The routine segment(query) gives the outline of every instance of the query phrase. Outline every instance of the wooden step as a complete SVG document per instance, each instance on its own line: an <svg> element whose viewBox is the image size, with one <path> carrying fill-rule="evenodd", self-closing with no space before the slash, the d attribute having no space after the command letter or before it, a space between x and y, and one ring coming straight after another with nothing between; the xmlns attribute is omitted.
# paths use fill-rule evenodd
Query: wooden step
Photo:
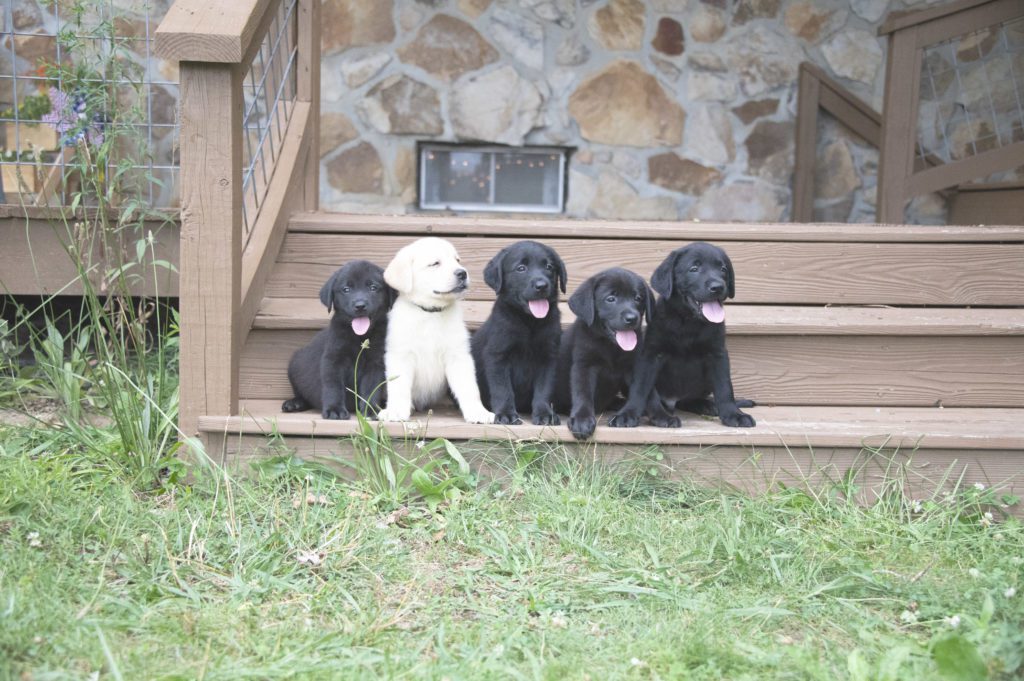
<svg viewBox="0 0 1024 681"><path fill-rule="evenodd" d="M798 306L730 304L726 305L729 335L842 335L961 336L1024 335L1024 308L904 308L881 306ZM254 329L319 329L326 326L330 315L317 297L297 298L268 298L263 299L254 323ZM464 315L467 325L472 329L479 327L488 316L493 305L490 301L469 300L463 303ZM564 302L559 305L563 327L570 325L575 317Z"/></svg>
<svg viewBox="0 0 1024 681"><path fill-rule="evenodd" d="M970 226L861 224L708 222L583 220L549 216L509 217L471 217L440 214L420 215L373 215L320 212L295 214L290 221L291 232L406 235L413 238L432 235L449 237L470 235L481 236L507 236L519 239L536 238L567 238L590 237L692 241L843 242L935 243L1008 243L1024 241L1024 227L1017 224Z"/></svg>
<svg viewBox="0 0 1024 681"><path fill-rule="evenodd" d="M817 494L837 483L861 501L873 501L877 495L898 490L908 499L927 499L942 491L979 485L1007 494L1024 494L1024 436L1017 425L1024 416L1024 409L946 409L814 407L756 407L749 410L759 424L751 429L726 428L717 421L686 415L682 429L660 429L646 426L620 430L599 424L594 441L576 442L564 427L468 425L450 409L439 409L412 422L383 425L400 457L424 465L417 444L440 436L456 443L479 476L500 479L522 464L515 452L524 449L540 451L558 442L580 460L627 464L669 478L682 476L713 486L725 485L754 493L782 485L806 488ZM282 453L281 444L297 455L331 465L353 461L355 421L324 421L314 413L281 414L278 403L254 400L242 404L242 416L204 416L198 421L211 456L227 465L239 465L257 457Z"/></svg>
<svg viewBox="0 0 1024 681"><path fill-rule="evenodd" d="M1015 306L1024 301L1024 243L995 243L783 242L735 241L724 244L736 271L736 303L867 305L928 305ZM384 266L411 237L399 235L315 233L289 232L264 292L266 297L315 298L324 282L343 262L362 257ZM652 240L646 239L561 238L545 235L534 235L559 253L567 264L569 294L586 278L611 266L626 267L647 278L671 250L689 242L681 239ZM471 279L470 299L493 300L493 292L483 282L482 271L489 260L503 247L518 239L509 237L464 236L453 239Z"/></svg>
<svg viewBox="0 0 1024 681"><path fill-rule="evenodd" d="M595 436L602 444L627 445L665 445L771 447L781 446L814 448L855 447L918 449L1020 450L1017 472L1024 463L1024 409L905 408L788 406L784 407L759 406L746 410L758 420L755 428L729 428L717 420L680 412L684 427L673 429L642 426L635 428L609 428L603 417ZM291 436L346 437L356 432L356 420L323 420L313 411L287 414L280 411L280 401L248 399L242 403L239 416L200 416L200 429L205 432L235 434L269 434L273 432ZM556 427L527 424L513 426L468 424L450 406L434 410L432 414L416 413L410 422L384 424L390 436L420 439L442 437L454 440L495 440L504 441L536 440L575 443L565 424Z"/></svg>

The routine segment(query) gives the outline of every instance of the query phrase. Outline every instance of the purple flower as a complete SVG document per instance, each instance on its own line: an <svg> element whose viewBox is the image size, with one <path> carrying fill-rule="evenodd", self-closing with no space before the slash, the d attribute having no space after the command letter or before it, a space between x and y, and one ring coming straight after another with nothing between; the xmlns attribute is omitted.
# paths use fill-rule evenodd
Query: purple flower
<svg viewBox="0 0 1024 681"><path fill-rule="evenodd" d="M41 117L42 121L52 126L61 136L62 143L66 146L74 146L83 139L90 144L97 145L102 144L104 138L103 133L104 120L100 114L95 114L90 117L87 113L87 101L83 96L76 94L72 96L52 86L48 92L51 103L51 111Z"/></svg>

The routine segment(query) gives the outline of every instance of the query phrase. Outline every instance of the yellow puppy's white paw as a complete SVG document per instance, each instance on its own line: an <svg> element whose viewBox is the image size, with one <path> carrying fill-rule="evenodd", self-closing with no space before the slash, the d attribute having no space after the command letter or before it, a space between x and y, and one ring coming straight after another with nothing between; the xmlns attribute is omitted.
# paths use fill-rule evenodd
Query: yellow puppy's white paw
<svg viewBox="0 0 1024 681"><path fill-rule="evenodd" d="M479 409L465 410L463 414L465 421L469 423L480 424L493 424L495 419L495 415L481 406Z"/></svg>
<svg viewBox="0 0 1024 681"><path fill-rule="evenodd" d="M377 415L377 421L398 422L405 422L409 420L410 416L410 412L401 412L395 411L385 408L380 411Z"/></svg>

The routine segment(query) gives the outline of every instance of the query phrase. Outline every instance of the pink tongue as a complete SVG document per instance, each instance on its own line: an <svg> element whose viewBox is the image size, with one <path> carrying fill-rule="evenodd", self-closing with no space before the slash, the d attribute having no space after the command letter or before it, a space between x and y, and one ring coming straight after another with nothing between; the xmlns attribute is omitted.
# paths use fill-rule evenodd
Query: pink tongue
<svg viewBox="0 0 1024 681"><path fill-rule="evenodd" d="M625 330L621 331L617 331L615 335L616 341L622 350L631 351L637 346L637 335L635 331L631 330Z"/></svg>
<svg viewBox="0 0 1024 681"><path fill-rule="evenodd" d="M359 336L365 335L369 329L371 324L369 317L359 317L357 318L353 318L351 322L352 329L355 334Z"/></svg>
<svg viewBox="0 0 1024 681"><path fill-rule="evenodd" d="M712 301L710 302L701 303L701 312L708 321L715 323L722 323L725 319L725 315L724 308L720 302L716 301Z"/></svg>
<svg viewBox="0 0 1024 681"><path fill-rule="evenodd" d="M534 317L540 319L546 317L549 311L549 301L545 299L538 300L534 300L528 301L529 308Z"/></svg>

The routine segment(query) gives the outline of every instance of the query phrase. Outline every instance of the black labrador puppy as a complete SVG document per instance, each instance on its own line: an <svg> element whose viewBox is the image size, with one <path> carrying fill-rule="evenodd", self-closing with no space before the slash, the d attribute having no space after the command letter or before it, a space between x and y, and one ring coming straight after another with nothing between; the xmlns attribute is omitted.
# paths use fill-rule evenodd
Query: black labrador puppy
<svg viewBox="0 0 1024 681"><path fill-rule="evenodd" d="M534 425L556 425L560 423L552 405L561 328L558 304L559 291L565 293L567 273L563 261L553 249L534 241L520 241L501 250L485 267L484 280L497 294L491 314L472 338L471 345L482 401L495 415L495 424L521 424L519 412L529 412Z"/></svg>
<svg viewBox="0 0 1024 681"><path fill-rule="evenodd" d="M590 437L596 428L597 415L614 404L628 389L632 378L634 362L643 344L641 325L645 314L650 324L655 297L641 276L621 268L610 268L584 281L569 299L569 306L578 318L562 337L556 391L556 408L571 415L567 424L574 437L581 440Z"/></svg>
<svg viewBox="0 0 1024 681"><path fill-rule="evenodd" d="M324 419L349 419L351 411L359 407L372 417L379 410L384 398L384 354L388 312L396 294L384 281L382 268L366 260L355 260L344 265L331 276L320 291L320 300L333 314L327 328L319 331L309 343L294 353L288 366L288 375L295 397L284 402L281 411L294 412L314 408L320 410ZM353 388L359 393L360 405L356 404ZM363 342L368 342L368 347L360 353Z"/></svg>
<svg viewBox="0 0 1024 681"><path fill-rule="evenodd" d="M651 279L652 288L660 294L653 321L649 322L646 341L638 360L628 401L613 419L615 426L630 427L638 425L641 414L646 411L653 426L680 427L681 421L670 413L675 407L700 414L718 416L724 425L736 427L753 427L756 421L739 408L755 406L751 400L735 400L726 343L725 313L722 302L735 296L735 277L731 261L721 248L700 241L674 251L658 266Z"/></svg>

